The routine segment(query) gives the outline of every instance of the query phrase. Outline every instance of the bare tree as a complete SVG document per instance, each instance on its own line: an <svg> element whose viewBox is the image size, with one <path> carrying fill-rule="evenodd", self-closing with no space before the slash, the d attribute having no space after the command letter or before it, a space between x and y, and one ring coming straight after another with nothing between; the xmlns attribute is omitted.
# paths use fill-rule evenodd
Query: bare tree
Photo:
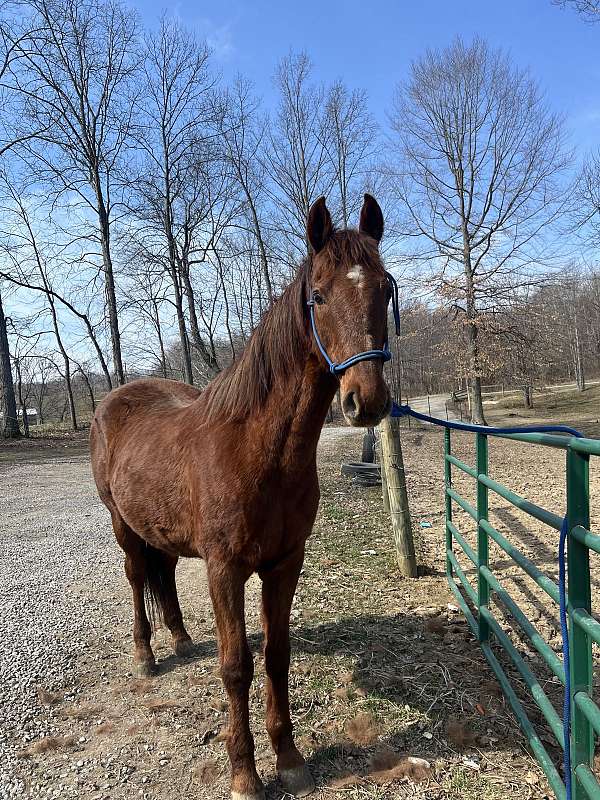
<svg viewBox="0 0 600 800"><path fill-rule="evenodd" d="M239 76L230 91L226 93L223 102L224 113L221 118L221 129L220 134L226 161L243 197L247 228L254 236L262 270L266 290L269 301L273 300L272 270L267 241L266 227L263 217L266 194L266 171L261 154L265 139L265 121L258 119L258 100L252 96L250 83Z"/></svg>
<svg viewBox="0 0 600 800"><path fill-rule="evenodd" d="M573 212L574 228L580 233L595 247L600 246L600 150L588 158L581 171L575 189L576 203Z"/></svg>
<svg viewBox="0 0 600 800"><path fill-rule="evenodd" d="M16 24L15 5L3 1L0 5L0 80L0 157L4 157L16 146L29 140L30 136L39 132L22 131L20 120L14 112L13 100L15 87L11 77L22 46L32 31L26 26ZM0 412L2 416L1 434L5 438L17 438L20 434L16 408L16 399L10 358L5 314L0 293Z"/></svg>
<svg viewBox="0 0 600 800"><path fill-rule="evenodd" d="M305 224L311 204L318 196L328 194L334 179L326 148L328 134L323 114L324 98L325 94L323 88L311 84L312 65L307 53L291 54L280 61L275 76L275 82L279 92L279 103L276 116L271 126L269 146L265 156L266 166L273 184L271 196L276 204L280 219L278 227L283 240L284 250L282 255L291 266L310 251L305 232Z"/></svg>
<svg viewBox="0 0 600 800"><path fill-rule="evenodd" d="M6 316L4 311L1 291L0 294L0 368L1 372L0 379L0 411L2 415L2 438L17 438L20 434L16 404L16 397L14 387L8 337Z"/></svg>
<svg viewBox="0 0 600 800"><path fill-rule="evenodd" d="M63 361L63 371L72 429L78 429L72 382L70 357L67 351L59 319L55 294L52 289L47 260L41 246L23 196L12 185L9 190L13 204L13 216L17 223L17 227L7 241L2 242L4 252L13 264L18 276L22 277L23 282L33 286L39 283L45 298L57 346Z"/></svg>
<svg viewBox="0 0 600 800"><path fill-rule="evenodd" d="M459 39L444 51L430 51L413 65L409 82L398 88L391 120L397 139L399 162L396 172L397 190L406 210L405 233L416 238L418 254L432 265L431 279L440 295L454 308L462 325L467 352L472 396L472 417L476 423L484 423L480 380L485 367L478 335L487 315L495 311L521 287L534 282L542 263L543 230L558 217L563 199L560 178L568 163L563 148L562 121L549 111L540 92L528 73L513 67L501 51L493 51L479 38L468 46Z"/></svg>
<svg viewBox="0 0 600 800"><path fill-rule="evenodd" d="M186 291L187 274L181 272L181 242L177 236L193 214L195 224L203 199L197 192L208 123L213 117L212 92L215 81L209 69L210 52L205 44L199 42L176 22L163 18L158 32L147 37L144 71L145 77L144 101L138 107L138 145L144 156L143 172L135 182L136 212L142 223L139 233L146 238L147 256L165 264L171 282L176 312L185 379L189 383L194 383L189 339L184 310L184 295L187 299L194 346L210 368L215 369L212 353L201 337L197 323L193 292ZM194 198L190 205L190 192Z"/></svg>
<svg viewBox="0 0 600 800"><path fill-rule="evenodd" d="M121 160L127 146L132 117L132 80L137 70L137 23L135 15L116 0L30 0L28 6L32 11L32 32L21 45L19 68L14 71L13 80L23 99L23 116L31 122L33 137L26 147L35 180L45 184L55 196L65 195L72 206L74 197L81 206L84 221L93 220L93 229L87 237L101 248L100 258L112 346L113 366L117 383L125 383L122 358L111 235L114 217L120 202L119 195Z"/></svg>
<svg viewBox="0 0 600 800"><path fill-rule="evenodd" d="M164 322L162 310L169 303L168 294L168 289L165 285L166 277L162 264L157 265L151 260L145 259L143 253L134 250L131 254L129 266L131 274L131 282L127 292L129 309L133 309L135 315L136 329L139 333L136 350L142 353L145 359L149 354L154 362L158 361L159 371L163 378L169 377L171 371L166 354ZM145 334L145 324L150 325L150 329L156 338L157 350L154 343Z"/></svg>
<svg viewBox="0 0 600 800"><path fill-rule="evenodd" d="M596 22L600 21L600 0L553 0L553 4L563 8L572 8L585 20L589 22Z"/></svg>
<svg viewBox="0 0 600 800"><path fill-rule="evenodd" d="M323 143L333 174L339 202L339 219L344 228L349 226L351 218L357 217L359 204L368 179L367 172L373 164L377 142L377 126L368 111L366 93L360 90L351 91L340 81L336 81L327 92L325 107L325 118Z"/></svg>

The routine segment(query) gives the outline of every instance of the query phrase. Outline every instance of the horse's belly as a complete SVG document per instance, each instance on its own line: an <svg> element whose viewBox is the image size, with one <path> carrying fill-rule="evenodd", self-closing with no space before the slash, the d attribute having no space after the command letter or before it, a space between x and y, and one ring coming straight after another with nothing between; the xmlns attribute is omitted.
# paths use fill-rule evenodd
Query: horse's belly
<svg viewBox="0 0 600 800"><path fill-rule="evenodd" d="M120 514L129 527L150 545L175 555L192 557L200 555L193 544L194 536L192 514L180 481L167 481L156 478L149 472L127 469L127 480L120 479L118 472L114 477L111 488L112 495Z"/></svg>

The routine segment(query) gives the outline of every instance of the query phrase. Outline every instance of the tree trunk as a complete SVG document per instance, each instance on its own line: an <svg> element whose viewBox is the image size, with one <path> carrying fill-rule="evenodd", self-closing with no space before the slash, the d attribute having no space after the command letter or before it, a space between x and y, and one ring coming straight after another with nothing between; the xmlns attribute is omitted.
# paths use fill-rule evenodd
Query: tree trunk
<svg viewBox="0 0 600 800"><path fill-rule="evenodd" d="M523 387L524 403L525 408L529 409L533 408L532 389L531 385L527 384Z"/></svg>
<svg viewBox="0 0 600 800"><path fill-rule="evenodd" d="M249 202L249 207L251 212L258 246L263 278L266 286L269 303L273 302L274 296L271 278L269 268L269 264L260 224L254 203L250 195L249 191L246 190L246 195Z"/></svg>
<svg viewBox="0 0 600 800"><path fill-rule="evenodd" d="M193 346L212 374L217 374L220 369L213 352L207 348L200 333L195 304L195 299L189 273L189 267L182 263L180 271L186 296L189 316L189 322L192 341Z"/></svg>
<svg viewBox="0 0 600 800"><path fill-rule="evenodd" d="M2 303L2 299L0 294L0 410L2 414L2 424L1 433L3 438L18 438L20 434L17 412L16 402L9 349L6 323Z"/></svg>
<svg viewBox="0 0 600 800"><path fill-rule="evenodd" d="M90 401L90 405L92 416L94 415L96 408L96 404L92 386L89 379L87 374L84 372L83 368L79 367L79 371L86 385L87 390Z"/></svg>
<svg viewBox="0 0 600 800"><path fill-rule="evenodd" d="M182 366L183 376L186 383L193 385L193 376L191 358L183 308L181 288L178 280L176 268L171 264L170 272L174 291L176 312L182 356Z"/></svg>
<svg viewBox="0 0 600 800"><path fill-rule="evenodd" d="M582 355L580 339L577 325L575 325L574 361L576 381L578 390L581 392L585 391L585 375Z"/></svg>
<svg viewBox="0 0 600 800"><path fill-rule="evenodd" d="M43 389L38 393L37 404L37 412L38 424L44 425L45 420L43 410Z"/></svg>
<svg viewBox="0 0 600 800"><path fill-rule="evenodd" d="M67 355L65 359L65 386L71 422L71 429L77 432L78 428L72 385L69 360Z"/></svg>
<svg viewBox="0 0 600 800"><path fill-rule="evenodd" d="M29 438L30 431L29 430L29 422L27 416L27 407L26 400L23 395L22 375L19 360L15 358L15 368L17 379L17 393L23 424L23 433L25 438Z"/></svg>
<svg viewBox="0 0 600 800"><path fill-rule="evenodd" d="M84 321L86 325L90 339L96 351L104 377L107 391L111 391L113 387L111 376L103 354L90 322L86 315L84 315Z"/></svg>
<svg viewBox="0 0 600 800"><path fill-rule="evenodd" d="M77 431L78 427L76 412L72 388L71 371L70 360L63 343L58 323L58 319L52 295L48 292L45 276L42 271L42 276L46 287L48 300L52 318L54 332L58 347L63 359L64 365L64 377L70 416L72 430Z"/></svg>
<svg viewBox="0 0 600 800"><path fill-rule="evenodd" d="M483 408L479 359L476 296L474 282L474 275L471 256L471 247L463 202L461 198L462 231L463 243L463 261L465 276L466 298L466 333L468 346L470 381L471 390L470 395L470 410L472 423L480 425L486 425Z"/></svg>
<svg viewBox="0 0 600 800"><path fill-rule="evenodd" d="M159 342L160 356L161 370L163 378L167 379L167 364L161 325L157 301L153 300L154 316L154 322L157 334L158 342Z"/></svg>
<svg viewBox="0 0 600 800"><path fill-rule="evenodd" d="M417 569L407 492L400 436L398 419L387 417L380 424L382 448L382 471L385 470L385 478L387 487L397 561L401 574L406 577L417 577Z"/></svg>
<svg viewBox="0 0 600 800"><path fill-rule="evenodd" d="M473 424L482 425L487 425L484 415L481 387L481 379L479 375L477 375L471 378L471 420Z"/></svg>
<svg viewBox="0 0 600 800"><path fill-rule="evenodd" d="M486 425L485 415L484 417L481 383L481 378L479 370L479 350L477 340L478 332L474 322L467 320L466 331L468 346L470 374L469 379L468 395L470 408L471 422L478 425Z"/></svg>
<svg viewBox="0 0 600 800"><path fill-rule="evenodd" d="M118 386L126 383L122 360L121 345L113 267L110 245L110 224L99 180L96 179L96 192L100 233L105 281L106 299L108 309L109 325L111 337L113 360L113 367Z"/></svg>

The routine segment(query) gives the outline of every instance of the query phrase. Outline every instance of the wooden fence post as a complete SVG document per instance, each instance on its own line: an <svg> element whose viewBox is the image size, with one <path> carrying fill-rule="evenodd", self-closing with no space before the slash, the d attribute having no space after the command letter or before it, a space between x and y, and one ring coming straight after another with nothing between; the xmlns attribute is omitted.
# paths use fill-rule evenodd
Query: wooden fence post
<svg viewBox="0 0 600 800"><path fill-rule="evenodd" d="M383 506L385 513L390 513L390 505L386 474L385 467L383 461L380 465L381 478L382 486Z"/></svg>
<svg viewBox="0 0 600 800"><path fill-rule="evenodd" d="M417 569L411 523L399 429L399 422L397 418L386 417L380 424L382 448L382 484L385 471L385 481L388 495L396 557L401 574L406 577L417 577Z"/></svg>

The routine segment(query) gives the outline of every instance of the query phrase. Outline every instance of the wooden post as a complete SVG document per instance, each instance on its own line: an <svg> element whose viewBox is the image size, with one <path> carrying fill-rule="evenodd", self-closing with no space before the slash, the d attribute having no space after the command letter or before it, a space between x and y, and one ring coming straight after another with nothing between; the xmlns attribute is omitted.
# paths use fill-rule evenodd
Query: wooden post
<svg viewBox="0 0 600 800"><path fill-rule="evenodd" d="M382 448L382 477L384 470L386 481L397 561L402 575L406 577L417 577L417 569L412 531L399 429L399 422L397 418L386 417L380 425Z"/></svg>
<svg viewBox="0 0 600 800"><path fill-rule="evenodd" d="M390 513L390 505L386 474L385 467L383 463L381 463L380 466L382 487L383 505L384 510L386 513Z"/></svg>

